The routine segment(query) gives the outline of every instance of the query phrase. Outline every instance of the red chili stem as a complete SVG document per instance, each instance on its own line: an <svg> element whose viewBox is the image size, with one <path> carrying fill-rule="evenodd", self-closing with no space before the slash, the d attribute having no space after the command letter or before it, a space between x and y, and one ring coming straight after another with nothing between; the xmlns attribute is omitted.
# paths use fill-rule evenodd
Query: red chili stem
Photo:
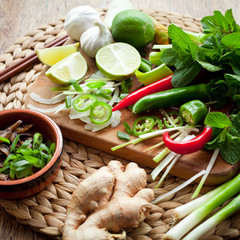
<svg viewBox="0 0 240 240"><path fill-rule="evenodd" d="M178 154L187 154L195 152L203 148L206 143L209 142L212 136L212 128L208 127L206 127L200 135L191 140L182 142L172 140L169 136L169 132L165 132L163 136L163 140L167 148L174 152Z"/></svg>
<svg viewBox="0 0 240 240"><path fill-rule="evenodd" d="M119 109L125 108L132 105L138 101L138 100L147 95L162 91L164 91L173 88L172 84L171 83L172 75L169 75L169 76L159 80L153 83L139 89L128 95L123 99L114 107L113 106L112 111L121 110Z"/></svg>

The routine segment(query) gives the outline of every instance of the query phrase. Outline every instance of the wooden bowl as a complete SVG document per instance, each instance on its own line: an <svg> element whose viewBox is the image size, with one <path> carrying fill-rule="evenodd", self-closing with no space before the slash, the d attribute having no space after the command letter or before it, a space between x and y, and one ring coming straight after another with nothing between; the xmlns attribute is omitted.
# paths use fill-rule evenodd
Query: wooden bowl
<svg viewBox="0 0 240 240"><path fill-rule="evenodd" d="M31 130L36 131L42 133L44 138L48 139L56 143L56 149L54 154L52 158L46 166L37 172L30 176L21 179L5 181L0 181L0 198L9 199L13 199L22 198L38 193L46 187L51 183L58 172L60 168L61 162L61 156L63 144L63 139L61 131L57 124L50 118L43 114L35 111L24 109L13 109L9 110L0 111L0 129L3 130L18 120L22 120L23 124L33 124Z"/></svg>

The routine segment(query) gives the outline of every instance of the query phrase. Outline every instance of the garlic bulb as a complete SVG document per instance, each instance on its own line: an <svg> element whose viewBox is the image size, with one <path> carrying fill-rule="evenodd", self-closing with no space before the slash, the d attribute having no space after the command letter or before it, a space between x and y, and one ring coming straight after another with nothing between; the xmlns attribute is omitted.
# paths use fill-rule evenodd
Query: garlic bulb
<svg viewBox="0 0 240 240"><path fill-rule="evenodd" d="M64 24L64 28L66 31L69 37L75 40L79 41L80 38L83 32L84 32L89 28L94 26L94 21L99 21L101 20L99 14L96 10L91 7L86 5L82 5L72 9L67 15Z"/></svg>
<svg viewBox="0 0 240 240"><path fill-rule="evenodd" d="M89 56L93 58L94 58L98 50L103 47L110 43L114 42L114 40L111 33L107 27L108 26L104 25L101 21L96 21L93 23L97 26L90 28L83 33L80 39L81 49Z"/></svg>

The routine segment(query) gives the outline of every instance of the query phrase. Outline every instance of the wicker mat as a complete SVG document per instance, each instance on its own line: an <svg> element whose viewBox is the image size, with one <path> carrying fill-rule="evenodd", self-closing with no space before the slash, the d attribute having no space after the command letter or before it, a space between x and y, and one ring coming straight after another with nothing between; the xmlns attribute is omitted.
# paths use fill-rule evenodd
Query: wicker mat
<svg viewBox="0 0 240 240"><path fill-rule="evenodd" d="M34 196L18 200L0 200L0 204L7 212L15 217L22 224L28 225L36 231L43 233L56 239L61 239L61 227L64 223L66 208L71 197L71 194L79 182L87 177L97 169L107 164L110 160L115 159L127 163L127 161L105 153L65 139L62 157L63 160L61 168L54 182L48 186L45 190ZM128 230L128 239L144 240L159 239L172 226L172 220L169 215L169 210L189 201L190 197L196 186L194 184L185 188L162 203L153 207L150 215L142 222L138 228ZM8 48L4 54L0 56L0 71L11 65L15 62L33 52L35 48L39 48L59 37L65 34L63 28L64 17L56 22L42 26L36 30L29 33L20 39L12 46ZM0 85L0 110L16 108L25 108L24 99L26 93L29 87L41 72L43 65L39 63L14 77L10 81ZM213 240L230 239L240 239L240 214L236 214L220 224L209 232L203 239ZM188 16L183 16L173 13L149 10L143 10L154 17L163 24L168 25L172 22L186 30L198 32L201 30L201 26L200 21ZM174 188L183 182L183 180L169 175L161 188L155 189L157 182L152 182L150 175L151 169L144 168L148 174L148 187L153 188L155 192L156 197ZM202 193L209 191L210 187L204 186ZM103 17L107 10L100 10L100 12Z"/></svg>

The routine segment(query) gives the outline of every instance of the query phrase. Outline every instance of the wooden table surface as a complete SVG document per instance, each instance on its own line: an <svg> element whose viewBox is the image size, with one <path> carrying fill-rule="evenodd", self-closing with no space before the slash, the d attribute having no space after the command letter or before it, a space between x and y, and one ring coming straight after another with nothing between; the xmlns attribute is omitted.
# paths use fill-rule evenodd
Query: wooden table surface
<svg viewBox="0 0 240 240"><path fill-rule="evenodd" d="M66 15L69 10L78 5L90 5L97 9L108 8L111 0L31 0L0 0L0 54L4 53L7 48L13 44L19 38L31 31L44 24L50 23L55 21L61 17ZM133 2L135 7L139 9L153 9L171 12L175 12L179 14L186 15L201 19L204 16L212 14L214 10L219 10L223 12L230 8L232 8L234 16L238 23L240 23L240 7L239 0L134 0ZM5 240L31 240L35 239L42 240L50 239L46 236L35 232L28 227L20 224L11 216L2 209L0 207L0 239Z"/></svg>

